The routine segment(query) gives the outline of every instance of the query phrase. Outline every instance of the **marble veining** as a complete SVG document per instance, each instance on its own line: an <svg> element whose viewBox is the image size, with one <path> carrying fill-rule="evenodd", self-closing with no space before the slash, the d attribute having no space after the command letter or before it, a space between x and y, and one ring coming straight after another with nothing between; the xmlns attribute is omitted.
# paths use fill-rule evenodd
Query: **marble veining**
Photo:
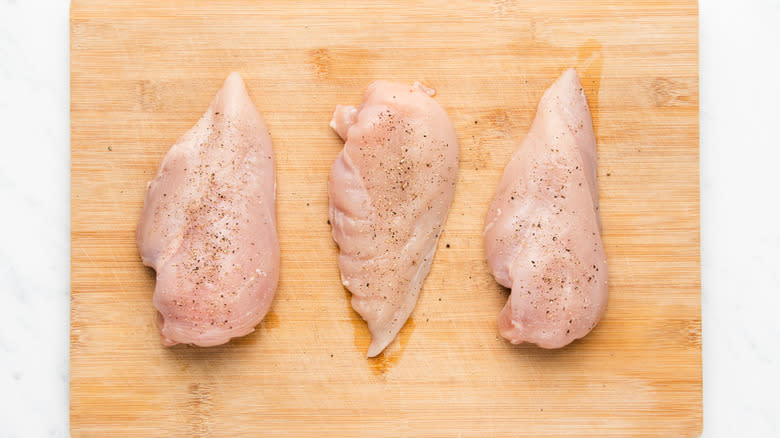
<svg viewBox="0 0 780 438"><path fill-rule="evenodd" d="M0 437L59 437L68 435L69 254L69 132L68 3L61 1L0 1L0 121L3 157L0 161L0 197L3 206L0 216L0 288L3 301L0 310Z"/></svg>

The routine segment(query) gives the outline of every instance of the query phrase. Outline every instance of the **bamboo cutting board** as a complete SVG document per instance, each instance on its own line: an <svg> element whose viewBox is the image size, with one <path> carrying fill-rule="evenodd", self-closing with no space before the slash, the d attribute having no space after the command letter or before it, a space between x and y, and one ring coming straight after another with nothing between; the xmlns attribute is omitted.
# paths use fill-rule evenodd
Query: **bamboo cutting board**
<svg viewBox="0 0 780 438"><path fill-rule="evenodd" d="M122 2L97 0L73 2L71 17L72 223L71 425L73 437L398 436L697 436L701 429L701 344L699 232L697 8L694 1L603 2L497 1L302 2L233 0L208 3L180 0ZM215 349L161 346L151 299L155 275L140 262L133 237L146 185L169 146L199 118L231 70L240 71L273 136L278 172L278 217L282 254L281 280L272 311L253 334ZM378 359L365 359L369 335L340 283L327 215L326 175L342 144L327 125L336 103L358 104L368 83L379 78L431 85L456 126L462 159L456 194L434 263L414 313L396 341ZM588 337L556 352L511 345L497 336L496 317L508 295L488 274L481 244L484 218L505 163L528 130L543 90L569 65L579 71L593 114L598 143L598 175L611 293L606 317Z"/></svg>

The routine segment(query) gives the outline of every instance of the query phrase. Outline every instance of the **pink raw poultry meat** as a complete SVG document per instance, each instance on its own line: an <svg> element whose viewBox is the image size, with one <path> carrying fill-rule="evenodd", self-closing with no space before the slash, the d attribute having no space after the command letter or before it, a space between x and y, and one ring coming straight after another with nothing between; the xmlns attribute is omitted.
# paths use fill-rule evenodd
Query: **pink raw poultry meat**
<svg viewBox="0 0 780 438"><path fill-rule="evenodd" d="M484 238L489 268L500 284L513 290L498 319L500 334L513 343L530 342L545 348L560 348L588 334L599 321L606 308L608 293L606 258L602 241L596 175L596 145L590 113L583 90L575 71L570 68L545 92L539 104L532 127L506 167L488 214Z"/></svg>
<svg viewBox="0 0 780 438"><path fill-rule="evenodd" d="M445 111L429 96L433 91L418 84L411 86L385 81L378 81L368 86L362 106L337 106L331 125L345 141L344 147L332 166L329 183L330 218L334 239L340 247L339 264L343 284L352 292L352 306L368 324L372 339L367 355L373 357L381 353L401 329L415 307L423 282L430 270L436 247L454 195L458 164L458 146L454 128Z"/></svg>
<svg viewBox="0 0 780 438"><path fill-rule="evenodd" d="M213 347L251 332L269 310L278 282L280 258L275 215L275 169L271 139L266 124L248 96L244 83L237 73L231 73L202 118L174 144L164 158L156 176L149 184L137 233L137 244L144 264L156 270L157 278L154 298L163 344L168 345L182 343Z"/></svg>

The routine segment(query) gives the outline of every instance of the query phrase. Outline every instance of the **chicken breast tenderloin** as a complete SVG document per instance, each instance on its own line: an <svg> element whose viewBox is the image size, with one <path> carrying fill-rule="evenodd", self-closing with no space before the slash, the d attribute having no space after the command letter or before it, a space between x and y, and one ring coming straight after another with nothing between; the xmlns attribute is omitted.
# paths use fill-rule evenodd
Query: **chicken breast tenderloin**
<svg viewBox="0 0 780 438"><path fill-rule="evenodd" d="M275 213L275 169L271 139L266 124L253 104L239 75L232 72L199 121L174 144L165 156L153 181L149 183L137 232L137 243L143 263L155 270L157 278L153 301L158 313L158 324L164 345L183 343L207 347L222 344L253 331L269 310L278 282L280 259Z"/></svg>
<svg viewBox="0 0 780 438"><path fill-rule="evenodd" d="M575 70L569 69L542 95L532 127L506 167L488 214L484 238L489 269L500 284L511 289L511 294L497 320L500 334L513 343L530 342L544 348L560 348L588 334L600 320L606 308L608 295L607 265L601 234L596 175L596 145L591 116L583 90Z"/></svg>
<svg viewBox="0 0 780 438"><path fill-rule="evenodd" d="M351 305L367 323L372 337L367 356L373 357L381 353L403 327L416 304L424 280L429 273L439 237L454 195L458 164L458 144L453 125L442 107L431 98L433 91L417 83L412 86L379 80L369 86L360 107L338 105L330 125L346 142L332 167L328 186L329 196L329 213L333 236L340 249L338 263L343 284L352 294Z"/></svg>

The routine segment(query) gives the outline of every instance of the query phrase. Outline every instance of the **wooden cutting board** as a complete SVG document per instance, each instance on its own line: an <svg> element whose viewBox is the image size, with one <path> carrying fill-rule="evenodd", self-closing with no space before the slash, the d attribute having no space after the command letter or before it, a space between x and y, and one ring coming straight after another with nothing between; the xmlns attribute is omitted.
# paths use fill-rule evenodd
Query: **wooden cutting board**
<svg viewBox="0 0 780 438"><path fill-rule="evenodd" d="M701 429L701 343L699 229L697 4L693 1L602 2L494 1L305 2L232 0L207 3L181 0L123 1L74 1L71 16L72 222L71 425L73 437L397 436L697 436ZM239 71L272 132L278 169L278 217L282 254L281 280L272 311L252 335L213 349L161 346L151 301L155 274L141 264L133 238L146 185L169 146L199 118L231 70ZM456 126L462 155L456 195L432 268L415 311L398 338L379 359L365 359L369 333L350 305L340 281L327 216L326 175L342 144L327 125L336 103L358 104L367 85L377 78L431 85ZM579 71L592 109L598 140L598 177L611 284L608 312L592 334L562 350L547 351L531 346L512 346L497 335L496 317L507 297L486 270L482 240L483 220L506 161L528 130L543 90L569 65Z"/></svg>

